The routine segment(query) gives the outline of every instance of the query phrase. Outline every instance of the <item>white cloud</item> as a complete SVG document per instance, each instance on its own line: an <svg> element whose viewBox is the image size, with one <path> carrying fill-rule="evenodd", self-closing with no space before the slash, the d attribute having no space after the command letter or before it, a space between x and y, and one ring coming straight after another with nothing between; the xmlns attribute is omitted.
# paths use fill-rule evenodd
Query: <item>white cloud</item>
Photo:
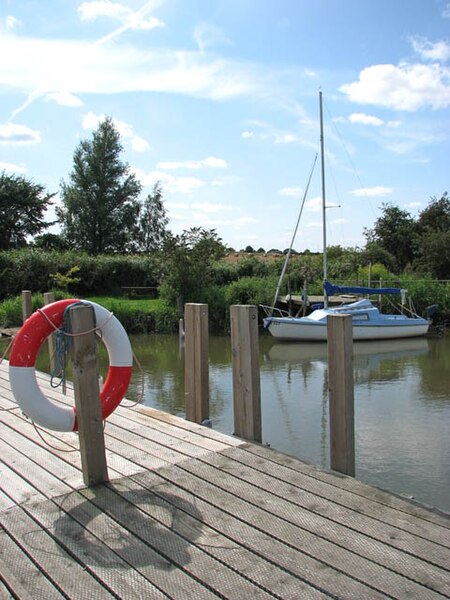
<svg viewBox="0 0 450 600"><path fill-rule="evenodd" d="M232 43L217 26L208 23L202 22L195 27L193 35L198 47L201 52L203 52L208 48L220 44L230 45Z"/></svg>
<svg viewBox="0 0 450 600"><path fill-rule="evenodd" d="M149 143L143 138L135 134L132 126L123 121L113 118L112 120L114 125L118 132L124 140L129 140L133 150L137 152L143 152L149 149ZM90 112L83 116L82 123L83 130L93 130L97 128L100 122L101 122L105 119L105 115L97 114Z"/></svg>
<svg viewBox="0 0 450 600"><path fill-rule="evenodd" d="M220 204L216 204L205 202L197 202L192 204L192 209L204 212L205 213L215 213L225 211L240 210L235 206Z"/></svg>
<svg viewBox="0 0 450 600"><path fill-rule="evenodd" d="M0 65L0 86L11 88L38 97L59 89L71 94L105 94L143 92L166 92L216 100L222 100L252 95L264 88L267 75L253 64L203 55L199 52L156 50L143 50L118 44L105 46L82 41L25 38L9 34L0 37L0 55L10 57Z"/></svg>
<svg viewBox="0 0 450 600"><path fill-rule="evenodd" d="M309 211L313 212L317 212L322 210L322 198L320 197L316 197L310 199L306 201L305 206L305 208Z"/></svg>
<svg viewBox="0 0 450 600"><path fill-rule="evenodd" d="M5 17L5 25L7 30L12 30L22 24L20 20L15 17L11 15Z"/></svg>
<svg viewBox="0 0 450 600"><path fill-rule="evenodd" d="M450 3L447 3L444 8L442 14L443 18L450 18Z"/></svg>
<svg viewBox="0 0 450 600"><path fill-rule="evenodd" d="M160 20L152 16L146 17L146 13L155 8L161 2L147 2L140 10L136 11L121 3L108 0L93 0L95 1L84 2L77 8L80 18L84 21L92 21L104 17L120 21L129 28L134 29L144 29L146 30L165 26Z"/></svg>
<svg viewBox="0 0 450 600"><path fill-rule="evenodd" d="M17 144L21 145L30 144L35 144L40 143L41 139L40 132L32 129L25 125L9 123L0 125L0 144Z"/></svg>
<svg viewBox="0 0 450 600"><path fill-rule="evenodd" d="M380 126L384 124L383 120L377 117L372 115L368 115L364 113L353 113L348 118L351 123L355 123L374 126Z"/></svg>
<svg viewBox="0 0 450 600"><path fill-rule="evenodd" d="M18 173L25 173L26 171L25 167L11 163L5 162L0 162L0 170L9 172Z"/></svg>
<svg viewBox="0 0 450 600"><path fill-rule="evenodd" d="M57 92L51 92L46 95L46 99L51 100L60 105L70 107L79 107L83 105L83 102L76 96L68 92L62 91Z"/></svg>
<svg viewBox="0 0 450 600"><path fill-rule="evenodd" d="M164 170L191 169L201 169L205 167L212 168L218 168L223 169L228 167L226 160L215 157L208 157L201 160L173 161L169 161L161 162L157 163L157 168Z"/></svg>
<svg viewBox="0 0 450 600"><path fill-rule="evenodd" d="M350 101L365 104L370 104L392 108L398 110L415 111L423 107L430 106L434 109L450 107L450 70L437 64L426 65L403 63L397 66L390 64L376 65L365 68L360 73L358 81L340 86L340 90L347 95Z"/></svg>
<svg viewBox="0 0 450 600"><path fill-rule="evenodd" d="M246 139L253 138L255 134L254 133L254 132L246 130L241 133L241 137L244 139Z"/></svg>
<svg viewBox="0 0 450 600"><path fill-rule="evenodd" d="M147 173L139 169L134 169L136 175L141 182L145 187L149 186L153 186L156 182L160 182L165 192L184 194L190 194L194 191L206 185L206 181L193 177L178 177L163 171L154 171Z"/></svg>
<svg viewBox="0 0 450 600"><path fill-rule="evenodd" d="M411 42L414 50L420 55L422 59L426 60L446 62L450 59L450 44L444 41L440 41L433 43L421 38L413 38Z"/></svg>
<svg viewBox="0 0 450 600"><path fill-rule="evenodd" d="M362 188L356 189L351 192L353 196L362 197L383 197L391 195L393 193L393 189L388 187L380 186L376 186L369 188Z"/></svg>
<svg viewBox="0 0 450 600"><path fill-rule="evenodd" d="M279 193L280 195L290 197L297 197L295 198L301 197L303 193L303 189L299 187L285 187L281 189L280 188Z"/></svg>

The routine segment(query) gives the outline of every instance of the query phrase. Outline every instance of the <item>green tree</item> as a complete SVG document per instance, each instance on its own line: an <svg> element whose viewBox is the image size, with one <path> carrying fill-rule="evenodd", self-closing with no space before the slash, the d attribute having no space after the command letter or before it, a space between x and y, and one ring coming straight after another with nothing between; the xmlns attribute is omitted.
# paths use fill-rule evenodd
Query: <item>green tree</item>
<svg viewBox="0 0 450 600"><path fill-rule="evenodd" d="M364 229L364 234L368 243L375 243L394 257L398 268L402 270L413 261L415 254L414 243L417 231L417 224L409 212L401 209L399 207L389 203L384 203L381 208L383 212L382 216L377 219L374 225L373 229Z"/></svg>
<svg viewBox="0 0 450 600"><path fill-rule="evenodd" d="M51 199L56 195L46 193L43 185L36 184L22 176L14 175L7 175L4 170L0 176L0 250L12 249L22 247L27 244L27 237L37 234L54 223L44 222L44 215L48 207L52 204Z"/></svg>
<svg viewBox="0 0 450 600"><path fill-rule="evenodd" d="M441 231L445 232L450 230L450 199L446 191L440 198L432 197L431 201L428 205L419 215L418 223L420 228L427 231Z"/></svg>
<svg viewBox="0 0 450 600"><path fill-rule="evenodd" d="M64 237L73 248L93 254L123 252L135 249L136 245L135 239L138 234L139 203L137 199L141 191L141 185L134 174L130 174L129 166L120 160L120 155L123 150L120 140L120 136L113 123L111 118L106 118L94 133L91 140L82 140L75 151L73 169L70 175L70 183L62 182L61 187L62 206L57 211Z"/></svg>
<svg viewBox="0 0 450 600"><path fill-rule="evenodd" d="M418 223L419 229L417 246L418 250L417 267L425 270L438 279L450 279L450 200L446 191L440 198L432 197L428 206L420 213Z"/></svg>
<svg viewBox="0 0 450 600"><path fill-rule="evenodd" d="M145 252L150 252L156 250L161 249L164 241L167 236L167 225L169 220L167 216L163 201L162 189L160 183L156 182L151 193L145 199L141 210L139 222L139 249Z"/></svg>
<svg viewBox="0 0 450 600"><path fill-rule="evenodd" d="M64 251L69 249L68 245L66 241L62 235L49 233L44 233L34 237L32 245L36 248L43 250L49 250Z"/></svg>
<svg viewBox="0 0 450 600"><path fill-rule="evenodd" d="M215 230L205 230L201 228L192 228L177 236L168 236L164 244L165 270L160 291L160 295L172 303L177 303L180 311L185 302L205 302L207 288L213 283L213 263L225 255L225 247Z"/></svg>

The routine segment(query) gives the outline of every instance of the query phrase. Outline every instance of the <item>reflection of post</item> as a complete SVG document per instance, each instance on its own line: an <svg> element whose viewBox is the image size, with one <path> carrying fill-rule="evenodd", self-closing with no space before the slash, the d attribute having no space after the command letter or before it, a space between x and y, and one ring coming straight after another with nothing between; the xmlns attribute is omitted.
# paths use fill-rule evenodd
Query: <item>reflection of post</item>
<svg viewBox="0 0 450 600"><path fill-rule="evenodd" d="M32 295L31 291L27 290L23 290L22 293L22 312L23 322L25 322L28 317L32 314Z"/></svg>
<svg viewBox="0 0 450 600"><path fill-rule="evenodd" d="M262 438L261 413L260 375L259 364L258 329L257 307L249 305L245 306L234 305L230 307L233 385L234 423L235 435L250 440L261 442Z"/></svg>
<svg viewBox="0 0 450 600"><path fill-rule="evenodd" d="M50 372L53 373L55 365L55 339L53 334L48 337L49 364L50 366ZM45 292L44 295L44 304L47 305L52 303L55 301L54 292Z"/></svg>
<svg viewBox="0 0 450 600"><path fill-rule="evenodd" d="M185 393L186 419L197 423L201 423L209 419L209 377L208 354L208 305L190 303L185 305Z"/></svg>
<svg viewBox="0 0 450 600"><path fill-rule="evenodd" d="M94 332L94 311L91 305L79 305L69 308L70 327L73 334L72 353L74 392L83 476L84 483L88 486L99 484L108 480L101 406L99 394L97 344Z"/></svg>
<svg viewBox="0 0 450 600"><path fill-rule="evenodd" d="M329 383L330 439L330 465L331 469L353 476L355 475L354 428L354 401L352 319L351 315L329 315L327 319Z"/></svg>

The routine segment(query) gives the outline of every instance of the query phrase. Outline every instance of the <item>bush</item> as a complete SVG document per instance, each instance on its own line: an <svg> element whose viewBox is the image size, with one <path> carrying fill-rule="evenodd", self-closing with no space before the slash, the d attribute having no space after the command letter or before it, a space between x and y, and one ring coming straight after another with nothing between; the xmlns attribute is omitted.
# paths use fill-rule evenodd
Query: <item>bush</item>
<svg viewBox="0 0 450 600"><path fill-rule="evenodd" d="M262 279L258 279L250 277L244 277L229 285L226 290L225 299L228 306L235 304L247 305L245 304L256 305L263 304L268 305L272 303L274 292L276 288L276 279L270 278Z"/></svg>
<svg viewBox="0 0 450 600"><path fill-rule="evenodd" d="M21 250L0 252L0 299L21 294L22 289L29 289L35 292L44 292L53 289L53 280L60 280L76 268L76 275L71 281L67 281L67 288L69 292L75 295L118 293L123 286L134 286L159 287L161 256L157 254L142 256L101 255L96 257L71 251L67 252L46 251L28 248Z"/></svg>

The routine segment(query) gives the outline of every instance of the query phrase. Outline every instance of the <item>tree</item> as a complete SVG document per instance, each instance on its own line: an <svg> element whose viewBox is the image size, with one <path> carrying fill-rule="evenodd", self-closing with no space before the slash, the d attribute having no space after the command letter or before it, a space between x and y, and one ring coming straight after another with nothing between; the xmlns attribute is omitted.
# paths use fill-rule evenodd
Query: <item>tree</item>
<svg viewBox="0 0 450 600"><path fill-rule="evenodd" d="M418 253L417 264L420 268L425 269L433 276L439 279L450 279L450 200L446 191L441 198L432 197L428 206L420 213L418 223L419 228L418 241Z"/></svg>
<svg viewBox="0 0 450 600"><path fill-rule="evenodd" d="M201 228L192 228L177 236L168 236L164 244L164 251L166 270L163 276L163 283L160 289L161 296L173 303L177 302L180 308L186 302L200 302L205 301L205 291L212 282L213 278L212 264L225 255L225 247L215 230L205 230Z"/></svg>
<svg viewBox="0 0 450 600"><path fill-rule="evenodd" d="M36 248L49 251L49 250L64 251L70 249L66 241L61 235L49 233L44 233L34 237L32 245Z"/></svg>
<svg viewBox="0 0 450 600"><path fill-rule="evenodd" d="M439 232L437 231L446 232L450 231L450 199L446 191L440 198L432 197L429 204L419 215L419 219L418 224L422 230L432 231Z"/></svg>
<svg viewBox="0 0 450 600"><path fill-rule="evenodd" d="M139 222L139 249L147 253L161 248L167 234L166 228L169 220L167 216L163 201L161 183L156 182L151 193L147 197L144 202L141 210Z"/></svg>
<svg viewBox="0 0 450 600"><path fill-rule="evenodd" d="M51 199L56 195L47 193L43 185L36 184L22 176L14 175L7 175L4 170L0 176L0 250L18 248L26 245L26 238L39 233L54 223L44 222L44 214L48 207L52 204Z"/></svg>
<svg viewBox="0 0 450 600"><path fill-rule="evenodd" d="M376 220L373 229L364 229L364 234L368 243L375 243L377 244L395 258L398 268L402 270L413 261L415 253L414 248L415 237L417 232L417 224L409 212L401 209L399 207L389 203L384 203L382 206L383 215Z"/></svg>
<svg viewBox="0 0 450 600"><path fill-rule="evenodd" d="M91 140L83 140L75 150L73 170L70 175L70 183L61 182L62 207L57 210L64 236L73 248L93 254L123 252L134 249L136 244L134 240L138 234L139 203L137 199L141 191L141 184L126 164L119 159L123 149L119 134L115 128L111 118L106 118L94 133Z"/></svg>

